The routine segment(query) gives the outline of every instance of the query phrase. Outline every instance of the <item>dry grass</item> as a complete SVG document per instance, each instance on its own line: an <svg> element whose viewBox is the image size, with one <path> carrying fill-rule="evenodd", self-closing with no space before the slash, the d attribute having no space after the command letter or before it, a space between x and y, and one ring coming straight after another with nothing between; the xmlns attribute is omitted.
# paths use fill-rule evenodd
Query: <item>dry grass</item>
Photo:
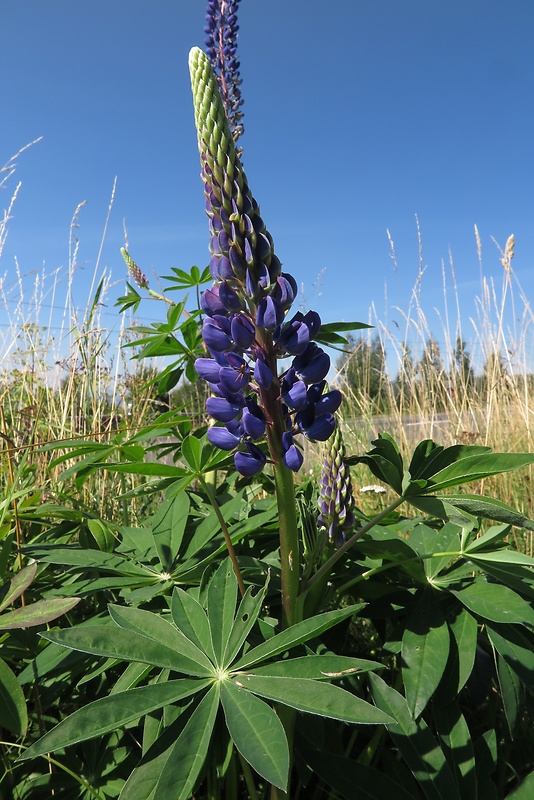
<svg viewBox="0 0 534 800"><path fill-rule="evenodd" d="M31 292L27 290L17 262L5 267L0 277L0 408L0 432L4 446L0 450L0 486L11 484L9 464L19 480L22 473L33 478L28 482L28 491L37 489L50 500L59 499L64 488L57 480L68 463L55 470L49 470L49 463L56 453L38 453L37 448L42 444L82 438L101 440L132 424L142 425L151 411L150 390L146 385L156 367L131 360L132 351L122 348L131 336L127 328L134 321L122 315L118 332L110 332L101 318L106 302L112 306L116 298L110 295L111 279L99 265L115 191L114 184L100 247L95 261L87 304L82 310L76 307L73 296L73 286L78 274L78 235L79 215L84 203L80 203L74 213L70 227L68 268L48 274L43 271L35 275ZM100 472L84 484L79 500L104 516L111 519L118 511L117 497L125 487L120 478ZM0 259L8 231L8 225L20 186L19 182L0 221ZM17 157L27 148L23 148L0 172L0 186L5 188L15 170Z"/></svg>
<svg viewBox="0 0 534 800"><path fill-rule="evenodd" d="M381 390L382 404L389 411L377 415L375 402L365 392L357 393L338 376L338 382L345 395L342 422L348 454L363 453L379 432L388 431L399 444L404 457L408 459L416 443L428 437L447 447L457 443L488 445L498 452L532 451L534 443L533 421L534 397L534 382L532 378L533 314L528 300L512 268L514 237L510 236L503 250L499 248L499 259L504 273L500 292L493 281L483 275L480 238L475 226L475 237L481 272L481 292L475 299L473 312L466 321L461 319L459 295L452 258L447 269L443 265L443 306L436 311L440 329L441 355L440 366L427 372L417 369L402 356L408 348L416 365L433 333L430 321L421 304L421 281L425 279L420 268L408 309L396 309L403 321L403 329L393 329L381 320L373 305L370 320L374 327L367 336L378 335L387 355L389 379L384 380ZM533 518L532 470L524 470L518 474L505 475L477 486L473 490L492 494ZM451 361L457 338L464 339L477 373L474 378L452 368ZM371 483L368 471L353 470L356 496L361 485ZM388 499L368 493L362 500L364 506L369 505L369 497L378 508ZM532 550L533 542L529 537L528 550ZM393 258L395 248L390 237Z"/></svg>

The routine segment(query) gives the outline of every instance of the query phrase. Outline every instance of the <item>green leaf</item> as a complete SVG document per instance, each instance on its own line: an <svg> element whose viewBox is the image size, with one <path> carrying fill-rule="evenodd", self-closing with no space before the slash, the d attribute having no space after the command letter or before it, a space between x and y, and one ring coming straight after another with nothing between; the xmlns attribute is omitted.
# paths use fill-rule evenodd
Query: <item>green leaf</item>
<svg viewBox="0 0 534 800"><path fill-rule="evenodd" d="M0 591L0 613L16 599L30 586L34 579L37 571L38 565L35 563L25 567L13 576L7 586L3 586Z"/></svg>
<svg viewBox="0 0 534 800"><path fill-rule="evenodd" d="M237 655L247 636L259 615L267 590L269 581L268 577L264 587L253 596L252 593L255 587L249 587L241 601L232 626L228 639L224 655L224 667L229 666Z"/></svg>
<svg viewBox="0 0 534 800"><path fill-rule="evenodd" d="M430 558L426 557L423 562L425 572L427 579L432 580L451 562L451 552L460 554L460 536L461 530L458 526L448 522L439 532L424 524L419 524L414 527L408 538L408 543L422 556L434 555ZM439 553L447 553L442 558Z"/></svg>
<svg viewBox="0 0 534 800"><path fill-rule="evenodd" d="M140 718L154 710L188 697L207 687L210 683L209 679L200 680L184 679L134 688L99 699L79 709L62 721L23 753L21 759L29 759L83 741L101 736Z"/></svg>
<svg viewBox="0 0 534 800"><path fill-rule="evenodd" d="M215 683L192 714L170 753L159 777L153 800L168 800L172 797L178 800L188 800L205 761L219 705L220 689L219 684Z"/></svg>
<svg viewBox="0 0 534 800"><path fill-rule="evenodd" d="M307 679L264 676L253 674L241 674L233 678L236 686L247 689L253 693L304 712L355 724L375 724L393 722L392 717L384 713L379 709L340 687L327 683Z"/></svg>
<svg viewBox="0 0 534 800"><path fill-rule="evenodd" d="M449 630L439 605L435 600L432 590L426 590L421 596L407 622L402 639L402 671L407 705L413 718L417 719L423 711L439 684L447 663L450 639Z"/></svg>
<svg viewBox="0 0 534 800"><path fill-rule="evenodd" d="M146 752L138 766L133 771L124 785L120 795L120 800L153 800L165 790L169 793L165 797L174 800L184 800L191 797L191 789L196 781L205 759L219 703L219 686L217 682L192 712L188 710L158 738L153 746ZM174 785L168 791L168 784L174 780Z"/></svg>
<svg viewBox="0 0 534 800"><path fill-rule="evenodd" d="M311 770L315 773L326 783L328 787L341 794L345 800L385 800L385 798L395 798L395 800L413 800L413 795L405 789L388 775L381 771L336 754L320 750L306 751L306 762Z"/></svg>
<svg viewBox="0 0 534 800"><path fill-rule="evenodd" d="M507 795L506 800L531 800L534 795L534 771L532 771L512 792Z"/></svg>
<svg viewBox="0 0 534 800"><path fill-rule="evenodd" d="M0 728L4 727L17 736L24 736L26 733L28 722L26 703L23 691L16 677L8 665L0 658Z"/></svg>
<svg viewBox="0 0 534 800"><path fill-rule="evenodd" d="M534 690L534 645L531 637L527 636L520 628L512 625L487 625L486 630L492 645L511 668L532 691Z"/></svg>
<svg viewBox="0 0 534 800"><path fill-rule="evenodd" d="M460 797L464 800L477 800L477 782L474 750L468 726L464 717L461 713L456 701L445 706L437 703L433 710L433 716L438 736L443 746L447 761L456 780Z"/></svg>
<svg viewBox="0 0 534 800"><path fill-rule="evenodd" d="M458 668L458 683L456 689L455 694L461 690L470 676L474 665L477 643L477 639L478 627L476 619L463 607L459 607L454 610L455 617L448 619L448 624L454 638L455 646L455 656L457 660Z"/></svg>
<svg viewBox="0 0 534 800"><path fill-rule="evenodd" d="M80 602L81 597L73 597L69 598L56 598L47 600L43 600L16 609L0 616L0 630L15 629L30 627L41 625L56 619L69 611Z"/></svg>
<svg viewBox="0 0 534 800"><path fill-rule="evenodd" d="M189 435L183 440L181 448L182 456L192 471L198 474L201 472L201 443L197 437L193 435Z"/></svg>
<svg viewBox="0 0 534 800"><path fill-rule="evenodd" d="M184 659L184 667L187 662L191 662L191 666L196 665L204 670L201 674L213 674L213 666L205 654L170 622L159 615L151 612L136 608L110 604L108 608L112 618L120 627L137 632L158 642L164 642L166 646L171 647ZM194 675L200 673L188 671L188 673Z"/></svg>
<svg viewBox="0 0 534 800"><path fill-rule="evenodd" d="M179 587L175 587L173 593L171 603L171 611L173 620L175 624L191 642L195 644L209 656L215 663L215 657L211 640L211 632L207 616L205 611L199 603L189 594Z"/></svg>
<svg viewBox="0 0 534 800"><path fill-rule="evenodd" d="M152 521L152 532L159 559L164 570L171 571L175 560L178 555L187 523L190 505L189 497L186 493L182 492L169 501L164 501Z"/></svg>
<svg viewBox="0 0 534 800"><path fill-rule="evenodd" d="M498 800L498 796L496 786L490 775L495 771L497 760L497 739L495 730L493 729L485 732L476 740L474 748L476 763L476 769L479 798L484 798L484 800Z"/></svg>
<svg viewBox="0 0 534 800"><path fill-rule="evenodd" d="M208 669L189 658L161 643L131 630L125 630L118 627L105 625L92 625L90 626L66 629L42 634L43 638L65 647L87 653L116 658L122 660L140 662L174 670L181 673L203 677L212 676L214 669Z"/></svg>
<svg viewBox="0 0 534 800"><path fill-rule="evenodd" d="M503 705L511 737L513 738L514 731L517 721L524 709L525 705L525 695L524 686L517 674L511 668L498 652L496 655L496 662L497 672Z"/></svg>
<svg viewBox="0 0 534 800"><path fill-rule="evenodd" d="M222 668L224 660L224 655L234 620L237 598L238 584L230 558L228 557L220 565L210 580L207 595L207 610L213 648L217 665Z"/></svg>
<svg viewBox="0 0 534 800"><path fill-rule="evenodd" d="M491 454L491 448L486 446L476 445L467 445L459 444L444 448L431 442L434 447L428 446L427 455L424 462L418 461L418 468L417 473L411 471L414 478L418 478L429 479L441 472L448 467L453 466L467 458L483 454Z"/></svg>
<svg viewBox="0 0 534 800"><path fill-rule="evenodd" d="M97 569L121 575L128 575L154 579L159 577L153 571L129 559L119 555L93 550L85 550L77 546L38 545L26 547L23 552L39 561L73 567L79 567L93 570Z"/></svg>
<svg viewBox="0 0 534 800"><path fill-rule="evenodd" d="M415 777L428 800L461 800L452 774L443 753L425 722L421 718L417 723L413 720L405 700L400 694L389 687L379 676L369 673L373 698L377 706L394 718L396 722L386 726L401 755Z"/></svg>
<svg viewBox="0 0 534 800"><path fill-rule="evenodd" d="M449 591L470 611L478 616L493 622L527 624L534 627L534 610L529 603L508 587L493 583L489 583L481 578L473 581L461 589L455 590L449 587Z"/></svg>
<svg viewBox="0 0 534 800"><path fill-rule="evenodd" d="M341 679L352 675L356 675L373 670L385 669L384 665L370 660L327 654L329 655L310 655L280 660L267 665L253 668L249 673L254 675L297 678L319 680Z"/></svg>
<svg viewBox="0 0 534 800"><path fill-rule="evenodd" d="M483 551L494 552L497 548L494 546L500 544L505 537L510 533L510 526L505 524L493 526L484 533L476 538L473 539L464 550L465 553L474 553L478 551Z"/></svg>
<svg viewBox="0 0 534 800"><path fill-rule="evenodd" d="M481 480L491 476L515 470L534 463L534 454L528 453L509 453L480 452L461 458L438 472L433 473L428 489L431 492L477 480Z"/></svg>
<svg viewBox="0 0 534 800"><path fill-rule="evenodd" d="M286 737L282 723L272 708L249 692L236 686L232 681L226 680L221 682L221 699L229 733L238 751L260 776L278 788L285 790L287 785L289 768L289 751Z"/></svg>
<svg viewBox="0 0 534 800"><path fill-rule="evenodd" d="M233 666L233 670L243 670L266 659L271 658L320 634L361 610L366 605L362 603L349 606L320 614L312 618L300 622L281 632L249 651Z"/></svg>

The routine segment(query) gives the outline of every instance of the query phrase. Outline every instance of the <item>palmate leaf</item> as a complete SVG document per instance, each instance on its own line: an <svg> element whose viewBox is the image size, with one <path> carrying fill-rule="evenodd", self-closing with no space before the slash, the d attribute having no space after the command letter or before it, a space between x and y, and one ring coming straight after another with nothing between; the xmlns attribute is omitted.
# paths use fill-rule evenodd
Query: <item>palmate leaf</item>
<svg viewBox="0 0 534 800"><path fill-rule="evenodd" d="M474 665L477 643L478 625L476 620L464 607L459 607L453 610L455 615L453 618L448 618L448 624L453 637L452 643L453 651L453 655L457 664L457 684L453 689L454 696L462 689L470 676Z"/></svg>
<svg viewBox="0 0 534 800"><path fill-rule="evenodd" d="M230 736L241 754L257 773L276 787L285 790L287 784L289 768L289 751L286 737L282 723L272 708L249 692L236 686L234 682L227 680L221 682L221 699Z"/></svg>
<svg viewBox="0 0 534 800"><path fill-rule="evenodd" d="M517 721L525 707L525 687L519 677L498 653L494 653L497 673L503 706L511 737L513 737L515 728Z"/></svg>
<svg viewBox="0 0 534 800"><path fill-rule="evenodd" d="M534 645L532 637L515 625L507 625L487 624L486 630L492 646L532 692L534 689Z"/></svg>
<svg viewBox="0 0 534 800"><path fill-rule="evenodd" d="M248 634L251 630L258 617L262 607L269 583L269 574L264 587L254 595L252 594L254 587L249 587L241 601L226 645L224 653L223 666L225 667L230 665L236 657Z"/></svg>
<svg viewBox="0 0 534 800"><path fill-rule="evenodd" d="M300 711L355 724L373 724L394 722L392 717L355 695L335 685L308 679L266 676L254 674L241 674L233 678L235 685L239 688L244 688L257 695L273 701L278 702Z"/></svg>
<svg viewBox="0 0 534 800"><path fill-rule="evenodd" d="M95 701L76 711L43 736L40 740L27 749L21 756L22 760L30 759L73 744L101 736L140 718L154 710L188 697L206 688L210 683L210 679L182 679L144 686L113 694Z"/></svg>
<svg viewBox="0 0 534 800"><path fill-rule="evenodd" d="M167 571L171 571L175 560L179 553L188 519L190 504L188 495L184 491L169 501L164 501L152 521L152 535L162 568Z"/></svg>
<svg viewBox="0 0 534 800"><path fill-rule="evenodd" d="M194 711L170 752L167 760L159 776L155 791L153 800L167 800L171 797L181 800L188 800L205 761L219 705L220 687L219 683L215 683L205 697Z"/></svg>

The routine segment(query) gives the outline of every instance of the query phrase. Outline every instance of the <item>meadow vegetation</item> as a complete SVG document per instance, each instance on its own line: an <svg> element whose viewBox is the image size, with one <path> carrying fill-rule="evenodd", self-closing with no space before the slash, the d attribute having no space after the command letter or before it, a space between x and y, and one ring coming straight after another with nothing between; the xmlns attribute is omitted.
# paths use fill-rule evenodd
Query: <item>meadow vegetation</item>
<svg viewBox="0 0 534 800"><path fill-rule="evenodd" d="M534 686L534 589L530 343L531 311L512 270L513 236L500 254L504 280L500 295L485 277L469 325L461 318L452 262L455 314L449 314L447 292L437 336L422 303L422 265L408 308L395 310L404 323L393 328L371 310L371 328L358 322L322 323L316 311L289 312L298 291L294 277L283 272L234 146L243 130L236 46L237 0L208 0L207 54L193 47L190 66L212 258L204 270L171 268L163 287L155 291L126 248L121 251L129 274L125 295L117 298L97 253L87 307L76 309L71 290L77 267L79 206L73 215L65 304L54 307L59 274L36 276L32 296L25 296L17 263L0 277L0 360L0 800L87 800L278 800L285 799L404 800L529 800L534 782L534 735L530 719ZM145 326L142 319L146 298L159 301L160 321ZM117 307L118 331L109 332L102 318L103 300ZM1 257L18 186L0 224ZM522 325L510 331L505 320L515 317L520 295ZM5 188L15 171L13 158L0 173ZM335 377L325 347L337 355Z"/></svg>

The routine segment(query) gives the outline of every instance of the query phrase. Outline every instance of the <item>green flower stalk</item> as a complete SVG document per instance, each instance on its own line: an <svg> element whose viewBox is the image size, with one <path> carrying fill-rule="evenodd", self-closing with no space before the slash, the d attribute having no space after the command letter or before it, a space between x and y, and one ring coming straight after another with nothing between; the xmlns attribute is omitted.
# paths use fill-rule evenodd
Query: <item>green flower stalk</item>
<svg viewBox="0 0 534 800"><path fill-rule="evenodd" d="M322 474L320 484L320 495L319 506L320 510L319 523L327 529L330 542L335 543L338 547L342 545L346 539L346 534L352 530L355 524L354 510L354 501L349 467L345 463L346 453L341 430L338 425L331 437L324 443L322 453Z"/></svg>

